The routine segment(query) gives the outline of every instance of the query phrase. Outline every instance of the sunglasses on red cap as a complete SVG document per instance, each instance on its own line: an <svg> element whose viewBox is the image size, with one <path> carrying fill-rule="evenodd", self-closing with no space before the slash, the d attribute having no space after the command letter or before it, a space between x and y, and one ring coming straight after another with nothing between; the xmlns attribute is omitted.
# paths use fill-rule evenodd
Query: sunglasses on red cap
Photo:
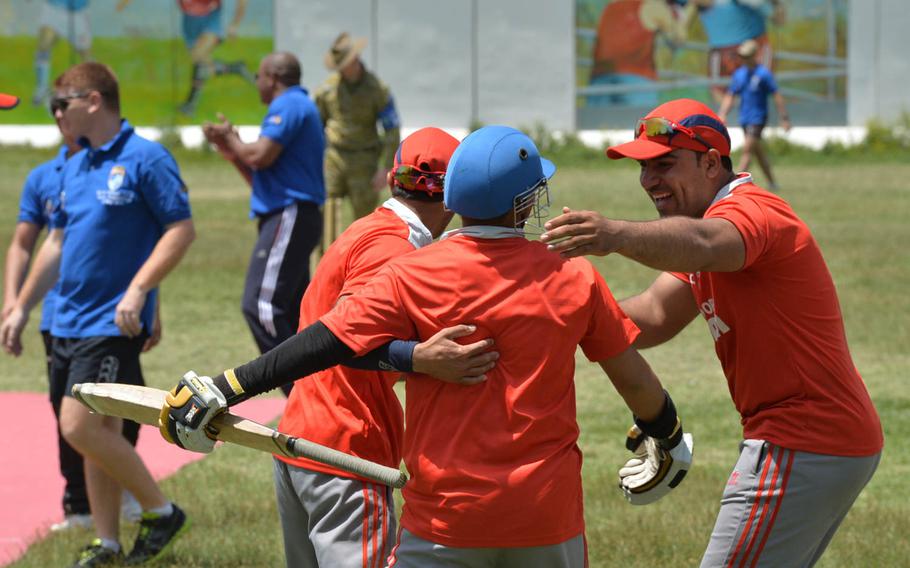
<svg viewBox="0 0 910 568"><path fill-rule="evenodd" d="M679 124L674 121L661 117L649 117L640 119L637 123L636 128L636 137L640 136L643 132L647 137L662 136L666 136L669 142L675 134L681 133L690 138L705 146L707 151L715 147L706 141L693 130Z"/></svg>
<svg viewBox="0 0 910 568"><path fill-rule="evenodd" d="M394 185L408 191L427 191L431 193L438 193L443 191L445 172L427 172L419 169L413 166L405 165L401 165L390 172L391 179Z"/></svg>

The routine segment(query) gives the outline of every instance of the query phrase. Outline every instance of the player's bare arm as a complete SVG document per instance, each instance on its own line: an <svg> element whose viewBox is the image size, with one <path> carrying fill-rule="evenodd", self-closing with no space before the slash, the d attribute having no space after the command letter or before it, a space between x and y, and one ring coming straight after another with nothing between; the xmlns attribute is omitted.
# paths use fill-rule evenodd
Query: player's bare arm
<svg viewBox="0 0 910 568"><path fill-rule="evenodd" d="M26 324L31 310L46 293L52 288L58 277L63 238L63 229L54 229L49 234L40 248L33 267L19 293L14 306L0 326L0 342L7 353L17 356L22 353L21 334Z"/></svg>
<svg viewBox="0 0 910 568"><path fill-rule="evenodd" d="M724 94L718 113L718 116L723 123L727 124L727 116L733 105L735 98L735 96L729 91Z"/></svg>
<svg viewBox="0 0 910 568"><path fill-rule="evenodd" d="M253 170L268 168L277 160L283 150L283 146L276 141L266 136L259 137L256 141L249 143L243 143L236 131L231 131L225 138L226 148L245 166Z"/></svg>
<svg viewBox="0 0 910 568"><path fill-rule="evenodd" d="M232 39L237 36L239 26L245 15L247 4L247 0L237 0L235 10L231 21L227 30L227 36Z"/></svg>
<svg viewBox="0 0 910 568"><path fill-rule="evenodd" d="M780 127L787 131L789 131L791 127L791 123L786 108L783 96L781 95L780 91L776 91L773 95L773 99L776 105Z"/></svg>
<svg viewBox="0 0 910 568"><path fill-rule="evenodd" d="M633 413L634 423L627 436L626 447L635 454L619 471L620 486L629 502L638 505L648 504L667 494L683 480L692 462L692 436L683 432L682 425L673 402L650 367L633 346L619 354L599 362L616 389Z"/></svg>
<svg viewBox="0 0 910 568"><path fill-rule="evenodd" d="M145 304L148 292L156 287L180 261L195 238L195 229L191 219L186 219L168 225L148 258L134 277L116 308L115 323L124 334L130 337L135 337L142 331L141 312Z"/></svg>
<svg viewBox="0 0 910 568"><path fill-rule="evenodd" d="M745 260L745 248L740 234L733 224L723 219L696 219L680 216L674 216L652 221L639 222L610 219L592 211L574 211L564 207L564 214L546 223L546 231L540 240L548 244L548 248L568 258L590 254L600 256L612 253L618 253L640 263L659 270L684 272L715 271L725 272L740 270Z"/></svg>
<svg viewBox="0 0 910 568"><path fill-rule="evenodd" d="M638 326L641 331L634 344L636 348L641 349L659 345L673 338L697 316L698 310L690 286L674 276L665 272L658 276L648 289L639 294L620 301L619 305L629 318Z"/></svg>
<svg viewBox="0 0 910 568"><path fill-rule="evenodd" d="M16 226L13 237L7 251L4 276L4 297L2 311L0 315L0 321L4 320L15 304L18 293L24 283L33 251L41 230L39 226L33 223L19 222Z"/></svg>

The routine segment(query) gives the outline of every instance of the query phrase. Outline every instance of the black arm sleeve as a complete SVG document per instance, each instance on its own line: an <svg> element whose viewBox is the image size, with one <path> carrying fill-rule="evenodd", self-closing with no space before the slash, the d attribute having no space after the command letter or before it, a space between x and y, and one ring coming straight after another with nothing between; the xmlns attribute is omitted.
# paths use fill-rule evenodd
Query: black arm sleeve
<svg viewBox="0 0 910 568"><path fill-rule="evenodd" d="M418 342L413 340L400 340L396 339L360 357L355 357L342 361L341 364L347 367L363 370L396 371L406 373L413 372L413 351Z"/></svg>
<svg viewBox="0 0 910 568"><path fill-rule="evenodd" d="M259 394L338 364L343 360L353 358L354 352L342 342L321 322L317 321L271 350L257 358L233 370L242 392L238 393L231 385L224 373L212 379L216 386L226 397L229 405L233 405Z"/></svg>

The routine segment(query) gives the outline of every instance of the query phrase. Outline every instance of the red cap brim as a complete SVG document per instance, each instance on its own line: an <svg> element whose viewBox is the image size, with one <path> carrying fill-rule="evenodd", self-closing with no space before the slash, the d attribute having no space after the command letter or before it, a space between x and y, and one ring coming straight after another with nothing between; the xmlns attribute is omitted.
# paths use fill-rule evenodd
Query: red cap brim
<svg viewBox="0 0 910 568"><path fill-rule="evenodd" d="M658 157L673 151L675 147L642 137L629 142L608 148L606 154L610 159L614 159L628 158L636 160L646 160Z"/></svg>
<svg viewBox="0 0 910 568"><path fill-rule="evenodd" d="M3 93L0 93L0 109L6 110L11 109L17 106L19 102L19 98L15 96Z"/></svg>

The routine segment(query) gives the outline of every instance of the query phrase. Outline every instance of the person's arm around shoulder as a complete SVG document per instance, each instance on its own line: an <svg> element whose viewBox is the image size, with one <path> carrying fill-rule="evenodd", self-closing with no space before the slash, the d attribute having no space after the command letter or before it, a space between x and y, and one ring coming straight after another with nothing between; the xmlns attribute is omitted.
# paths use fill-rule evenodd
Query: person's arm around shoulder
<svg viewBox="0 0 910 568"><path fill-rule="evenodd" d="M659 275L648 289L637 295L621 300L619 304L624 313L633 321L641 331L634 343L635 348L641 349L655 346L670 340L686 327L698 315L698 308L694 300L690 285L671 274L664 272Z"/></svg>
<svg viewBox="0 0 910 568"><path fill-rule="evenodd" d="M49 234L42 245L31 271L16 300L14 307L0 325L0 341L7 353L17 356L22 353L21 334L28 320L30 311L47 293L53 286L58 278L63 239L63 229L53 229Z"/></svg>
<svg viewBox="0 0 910 568"><path fill-rule="evenodd" d="M2 311L0 315L0 321L6 318L15 305L17 296L25 280L28 270L29 263L41 230L39 225L32 223L19 221L16 225L13 236L7 251L4 275L4 295Z"/></svg>
<svg viewBox="0 0 910 568"><path fill-rule="evenodd" d="M740 270L745 263L745 246L741 235L732 222L719 218L696 219L682 216L668 217L652 221L637 222L611 219L592 211L574 211L564 207L563 214L547 222L541 241L548 244L548 249L560 253L564 258L590 254L598 256L617 253L650 267L665 271L694 273L700 271L729 272Z"/></svg>
<svg viewBox="0 0 910 568"><path fill-rule="evenodd" d="M117 305L115 315L115 323L126 336L135 337L142 331L141 313L146 301L148 292L157 287L166 276L180 261L195 238L195 229L192 219L188 218L167 225L163 234L154 247L150 255L133 278L122 299Z"/></svg>

